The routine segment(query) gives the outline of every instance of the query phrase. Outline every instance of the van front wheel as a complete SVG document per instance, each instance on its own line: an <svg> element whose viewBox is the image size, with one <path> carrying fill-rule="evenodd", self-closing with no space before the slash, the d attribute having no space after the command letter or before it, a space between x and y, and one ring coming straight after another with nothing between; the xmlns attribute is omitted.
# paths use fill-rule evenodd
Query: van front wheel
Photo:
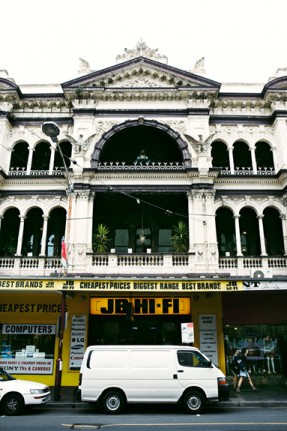
<svg viewBox="0 0 287 431"><path fill-rule="evenodd" d="M119 391L114 390L110 390L103 395L102 402L103 410L107 413L112 414L116 414L120 413L123 409L125 405L125 399L123 394Z"/></svg>
<svg viewBox="0 0 287 431"><path fill-rule="evenodd" d="M201 394L197 391L187 391L189 392L185 393L182 399L182 406L184 410L188 413L192 413L194 414L198 413L202 411L204 407L204 399L202 394Z"/></svg>

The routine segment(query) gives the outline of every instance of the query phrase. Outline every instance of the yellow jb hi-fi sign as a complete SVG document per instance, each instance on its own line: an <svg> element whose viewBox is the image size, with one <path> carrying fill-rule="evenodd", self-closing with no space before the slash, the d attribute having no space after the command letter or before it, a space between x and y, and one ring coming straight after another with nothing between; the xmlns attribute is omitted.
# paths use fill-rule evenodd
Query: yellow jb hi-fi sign
<svg viewBox="0 0 287 431"><path fill-rule="evenodd" d="M174 315L189 314L191 313L190 298L147 298L98 298L93 297L90 301L90 313L94 315L125 315L131 313L135 315Z"/></svg>

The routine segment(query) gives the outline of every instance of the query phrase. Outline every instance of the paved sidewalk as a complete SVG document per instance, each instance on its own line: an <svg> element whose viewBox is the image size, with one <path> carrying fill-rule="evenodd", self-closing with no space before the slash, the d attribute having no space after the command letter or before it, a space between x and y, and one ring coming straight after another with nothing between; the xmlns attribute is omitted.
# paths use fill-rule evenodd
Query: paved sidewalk
<svg viewBox="0 0 287 431"><path fill-rule="evenodd" d="M230 393L230 399L227 403L233 406L267 406L287 406L287 386L261 386L261 387L257 385L258 391L254 391L248 386L242 386L241 393L236 393L236 391L231 388Z"/></svg>
<svg viewBox="0 0 287 431"><path fill-rule="evenodd" d="M254 406L263 407L276 407L287 406L287 386L283 385L269 386L271 385L258 386L258 391L252 391L249 386L242 385L241 393L237 393L231 387L230 392L230 397L229 401L223 402L222 405L229 407L256 407ZM42 406L48 408L62 407L79 408L87 408L92 407L90 404L76 401L73 398L73 393L76 387L63 387L61 391L61 401L54 401L53 388L51 388L51 400L46 404Z"/></svg>

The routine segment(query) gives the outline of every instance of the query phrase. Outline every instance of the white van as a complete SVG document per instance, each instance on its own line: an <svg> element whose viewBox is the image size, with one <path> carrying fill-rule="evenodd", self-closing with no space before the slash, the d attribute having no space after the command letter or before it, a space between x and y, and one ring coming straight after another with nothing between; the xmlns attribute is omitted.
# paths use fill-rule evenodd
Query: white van
<svg viewBox="0 0 287 431"><path fill-rule="evenodd" d="M81 365L79 386L77 392L77 397L82 401L99 403L106 413L120 413L127 403L179 403L187 413L197 413L202 411L206 403L212 401L227 400L229 396L229 386L223 373L202 353L197 348L186 346L176 346L156 345L144 346L136 345L132 346L116 345L101 346L89 346L86 351Z"/></svg>

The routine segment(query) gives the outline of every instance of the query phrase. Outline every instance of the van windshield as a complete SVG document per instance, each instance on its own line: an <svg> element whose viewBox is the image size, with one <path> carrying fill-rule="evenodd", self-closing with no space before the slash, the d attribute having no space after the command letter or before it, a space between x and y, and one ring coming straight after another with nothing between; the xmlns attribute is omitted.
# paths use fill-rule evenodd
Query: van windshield
<svg viewBox="0 0 287 431"><path fill-rule="evenodd" d="M201 355L199 352L195 351L178 351L177 354L178 362L181 366L192 367L204 367L206 368L211 366L211 362Z"/></svg>

